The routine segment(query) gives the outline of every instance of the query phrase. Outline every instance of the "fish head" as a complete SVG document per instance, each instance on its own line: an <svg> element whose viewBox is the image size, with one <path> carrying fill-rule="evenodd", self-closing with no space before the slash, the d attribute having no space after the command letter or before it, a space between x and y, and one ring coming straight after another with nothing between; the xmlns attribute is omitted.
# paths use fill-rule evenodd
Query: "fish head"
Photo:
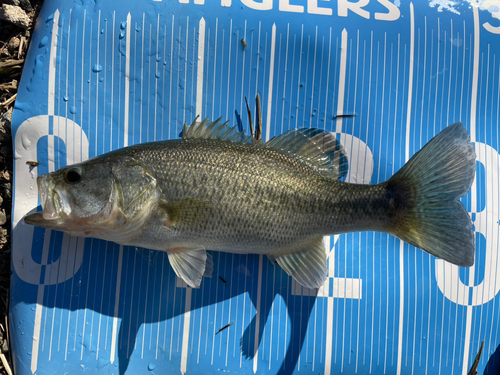
<svg viewBox="0 0 500 375"><path fill-rule="evenodd" d="M63 230L76 230L101 224L109 217L116 206L116 190L115 181L109 163L95 163L89 162L65 167L55 172L42 175L37 178L38 190L42 211L24 217L26 223L47 228Z"/></svg>
<svg viewBox="0 0 500 375"><path fill-rule="evenodd" d="M65 167L55 172L39 176L37 182L42 211L27 215L24 219L27 224L63 231L73 235L86 236L115 240L114 237L124 233L132 234L131 227L141 226L149 215L151 204L157 200L158 195L155 179L144 165L128 160L120 161L98 158L86 162Z"/></svg>

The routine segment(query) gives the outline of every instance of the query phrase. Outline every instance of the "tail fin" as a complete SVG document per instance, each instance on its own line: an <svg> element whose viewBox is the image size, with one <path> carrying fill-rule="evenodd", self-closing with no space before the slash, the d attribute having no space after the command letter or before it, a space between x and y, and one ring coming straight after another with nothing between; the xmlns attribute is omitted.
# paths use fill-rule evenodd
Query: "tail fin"
<svg viewBox="0 0 500 375"><path fill-rule="evenodd" d="M461 123L455 123L442 131L431 140L417 153L390 179L386 183L389 189L393 188L397 195L402 198L403 207L392 226L391 233L403 240L429 253L459 266L468 267L474 265L475 239L471 220L469 215L457 198L464 196L471 187L475 174L475 152L468 133Z"/></svg>

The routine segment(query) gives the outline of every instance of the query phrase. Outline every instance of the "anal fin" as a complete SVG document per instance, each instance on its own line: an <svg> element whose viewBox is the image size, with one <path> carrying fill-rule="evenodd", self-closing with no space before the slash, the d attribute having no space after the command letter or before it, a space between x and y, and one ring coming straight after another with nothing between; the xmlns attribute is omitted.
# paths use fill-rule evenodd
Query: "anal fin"
<svg viewBox="0 0 500 375"><path fill-rule="evenodd" d="M169 262L177 276L186 282L191 288L199 288L203 276L211 277L213 270L213 264L212 257L208 255L203 247L197 248L176 248L167 250Z"/></svg>
<svg viewBox="0 0 500 375"><path fill-rule="evenodd" d="M276 261L286 273L294 278L297 282L306 287L311 289L318 288L323 284L327 277L327 256L323 244L322 237L312 242L309 246L305 246L300 250L291 254L279 256L275 256Z"/></svg>

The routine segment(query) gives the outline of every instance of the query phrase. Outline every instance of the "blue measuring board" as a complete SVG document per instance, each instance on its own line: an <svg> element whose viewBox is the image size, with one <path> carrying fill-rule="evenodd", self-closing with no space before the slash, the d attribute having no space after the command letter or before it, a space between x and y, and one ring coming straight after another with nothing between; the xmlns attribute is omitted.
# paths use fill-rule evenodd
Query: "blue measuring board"
<svg viewBox="0 0 500 375"><path fill-rule="evenodd" d="M499 159L500 77L500 10L494 1L483 1L480 6L443 1L251 0L225 0L209 3L203 0L45 1L37 23L19 89L13 120L15 156L10 333L16 374L209 374L222 372L248 374L466 374L483 340L485 345L478 372L497 375L500 359ZM214 277L203 279L200 289L190 289L173 273L165 253L92 239L78 238L24 224L23 215L40 209L35 177L120 147L149 141L178 138L185 120L189 123L197 116L230 119L248 131L247 98L254 112L257 93L262 103L263 138L267 140L292 128L317 127L336 134L344 146L350 166L344 181L372 184L386 180L441 129L461 120L471 135L477 153L477 177L469 194L461 200L473 219L476 236L476 263L469 269L459 268L433 257L389 235L375 232L351 233L325 238L325 250L329 255L329 278L319 290L304 289L264 257L213 252ZM40 161L38 167L27 166L26 161Z"/></svg>

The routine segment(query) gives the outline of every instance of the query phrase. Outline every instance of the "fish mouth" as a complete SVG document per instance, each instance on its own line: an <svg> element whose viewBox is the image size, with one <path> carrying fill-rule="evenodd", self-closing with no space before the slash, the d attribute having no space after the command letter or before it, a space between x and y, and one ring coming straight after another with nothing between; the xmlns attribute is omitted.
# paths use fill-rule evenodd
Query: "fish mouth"
<svg viewBox="0 0 500 375"><path fill-rule="evenodd" d="M36 212L25 216L24 219L25 223L31 225L35 226L46 227L51 226L48 224L53 224L53 221L49 221L43 218L43 212Z"/></svg>
<svg viewBox="0 0 500 375"><path fill-rule="evenodd" d="M42 175L37 178L38 191L42 208L42 211L27 215L24 219L27 224L45 227L53 227L61 224L64 219L71 211L68 205L67 199L65 199L66 194L56 189L53 181L50 175Z"/></svg>

